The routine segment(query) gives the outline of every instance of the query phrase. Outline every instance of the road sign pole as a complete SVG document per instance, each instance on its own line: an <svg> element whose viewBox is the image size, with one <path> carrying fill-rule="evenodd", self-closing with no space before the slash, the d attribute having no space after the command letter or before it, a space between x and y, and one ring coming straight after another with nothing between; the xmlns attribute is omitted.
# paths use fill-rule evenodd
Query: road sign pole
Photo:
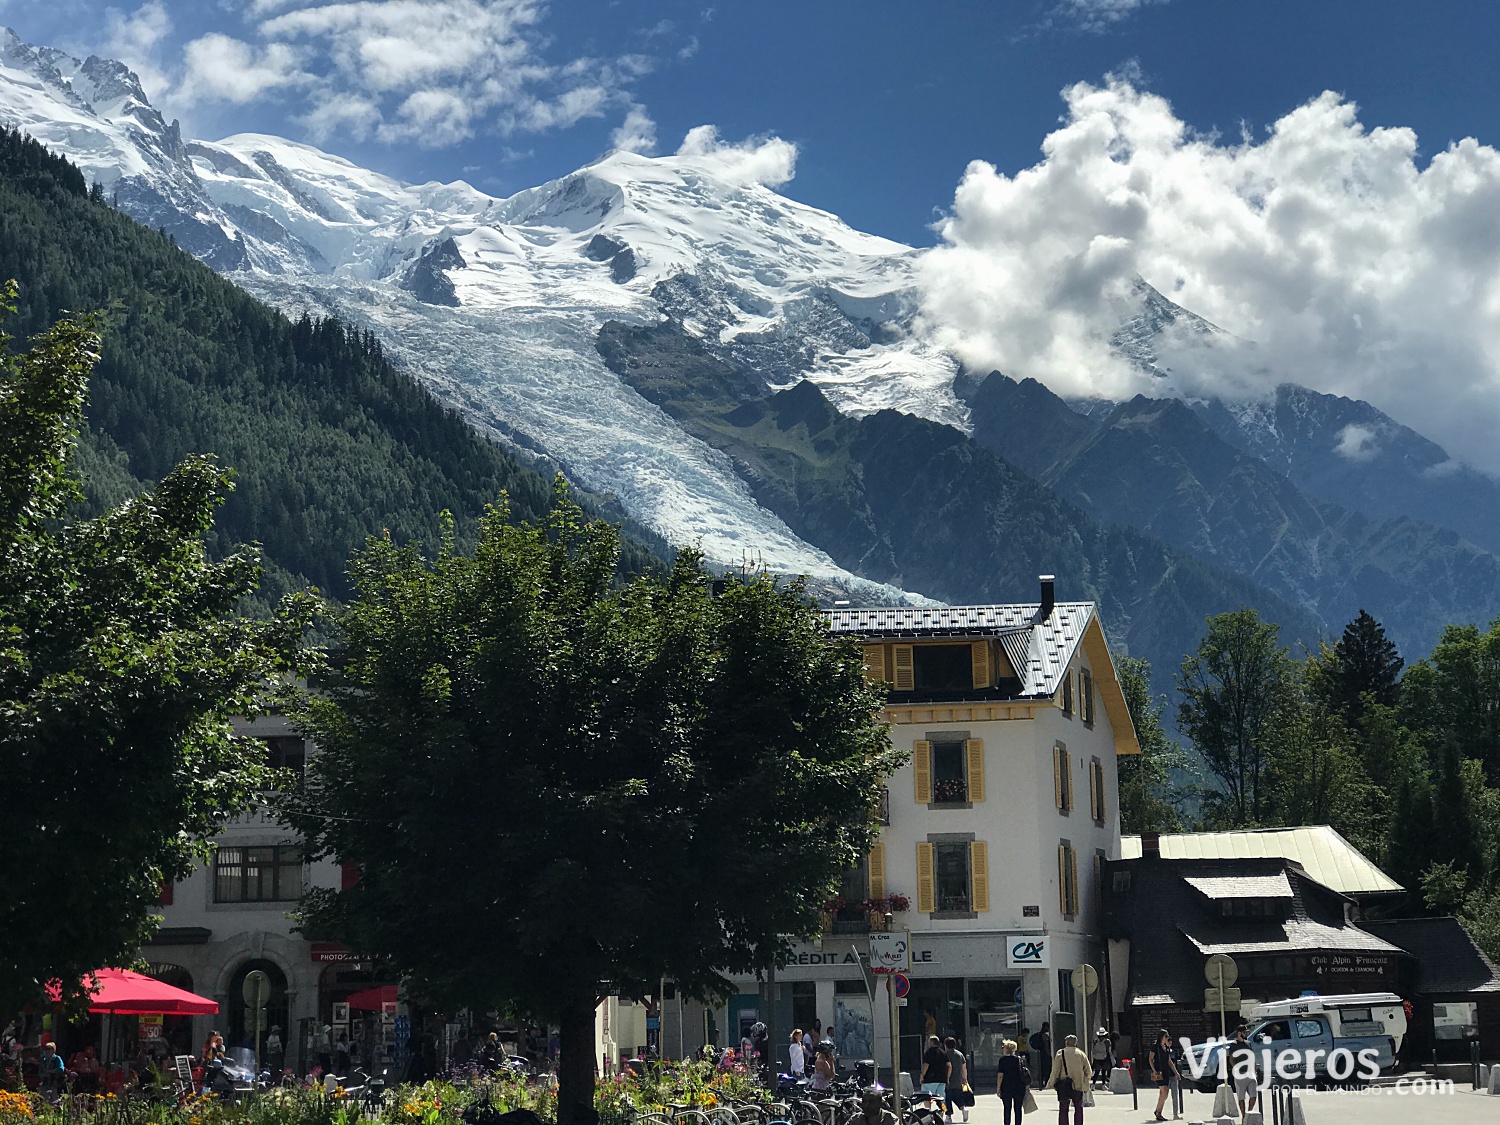
<svg viewBox="0 0 1500 1125"><path fill-rule="evenodd" d="M889 1004L890 1028L890 1062L893 1093L893 1111L898 1122L903 1120L901 1085L899 1079L899 1011L893 975L887 973L886 982Z"/></svg>
<svg viewBox="0 0 1500 1125"><path fill-rule="evenodd" d="M1225 988L1224 977L1224 966L1221 961L1217 966L1220 994L1220 1005L1221 1039L1227 1038L1226 1024L1225 1001L1224 992Z"/></svg>

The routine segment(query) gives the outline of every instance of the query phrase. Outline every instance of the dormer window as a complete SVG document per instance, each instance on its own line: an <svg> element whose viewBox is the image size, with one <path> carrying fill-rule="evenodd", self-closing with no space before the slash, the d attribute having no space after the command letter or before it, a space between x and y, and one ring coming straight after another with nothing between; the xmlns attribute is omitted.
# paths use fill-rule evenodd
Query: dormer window
<svg viewBox="0 0 1500 1125"><path fill-rule="evenodd" d="M1280 916L1280 900L1265 898L1236 898L1220 900L1218 904L1221 918L1249 919L1276 918Z"/></svg>

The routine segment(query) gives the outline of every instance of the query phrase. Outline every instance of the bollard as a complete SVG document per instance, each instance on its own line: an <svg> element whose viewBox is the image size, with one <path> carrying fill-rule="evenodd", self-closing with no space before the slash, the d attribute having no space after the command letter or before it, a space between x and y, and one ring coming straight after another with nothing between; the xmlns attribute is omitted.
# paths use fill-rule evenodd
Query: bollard
<svg viewBox="0 0 1500 1125"><path fill-rule="evenodd" d="M1220 1083L1215 1092L1212 1111L1212 1116L1217 1119L1227 1116L1236 1108L1231 1089L1228 1083Z"/></svg>
<svg viewBox="0 0 1500 1125"><path fill-rule="evenodd" d="M1129 1069L1122 1067L1115 1067L1110 1071L1108 1089L1113 1094L1124 1094L1132 1091L1132 1084Z"/></svg>
<svg viewBox="0 0 1500 1125"><path fill-rule="evenodd" d="M1244 1119L1243 1125L1264 1125L1264 1119L1263 1110L1248 1110Z"/></svg>
<svg viewBox="0 0 1500 1125"><path fill-rule="evenodd" d="M1235 1118L1227 1114L1219 1116L1216 1121L1216 1125L1237 1125Z"/></svg>
<svg viewBox="0 0 1500 1125"><path fill-rule="evenodd" d="M1490 1067L1489 1079L1487 1089L1489 1094L1500 1096L1500 1063L1496 1063Z"/></svg>

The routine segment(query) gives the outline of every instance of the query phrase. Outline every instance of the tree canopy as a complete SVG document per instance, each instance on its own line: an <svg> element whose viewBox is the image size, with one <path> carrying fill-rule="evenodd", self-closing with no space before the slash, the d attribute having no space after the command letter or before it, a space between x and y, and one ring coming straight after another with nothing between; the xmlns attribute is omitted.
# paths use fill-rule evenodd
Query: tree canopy
<svg viewBox="0 0 1500 1125"><path fill-rule="evenodd" d="M254 588L260 572L255 550L244 548L215 563L203 547L216 509L230 489L229 475L206 456L185 460L154 488L93 520L71 520L68 512L80 493L69 468L100 338L93 318L73 316L45 330L17 355L0 333L0 781L9 797L0 870L0 1011L38 1001L45 981L59 979L71 990L89 970L130 961L152 929L162 883L186 876L221 821L247 805L266 773L231 737L229 717L255 712L272 680L291 670L310 606L293 600L272 621L252 622L230 616L236 601Z"/></svg>
<svg viewBox="0 0 1500 1125"><path fill-rule="evenodd" d="M1125 833L1181 831L1183 824L1181 808L1188 795L1173 776L1188 764L1181 748L1167 736L1162 718L1166 702L1153 696L1150 687L1151 665L1143 658L1116 654L1114 658L1117 674L1140 746L1140 754L1118 759L1121 831Z"/></svg>
<svg viewBox="0 0 1500 1125"><path fill-rule="evenodd" d="M438 1006L507 1006L561 1027L559 1118L566 1125L591 1114L593 1013L602 990L641 989L665 976L692 995L723 992L727 973L766 969L787 949L788 935L808 934L843 872L868 851L881 781L898 762L877 716L882 697L865 682L858 647L830 639L825 621L795 584L781 586L766 577L715 584L694 555L683 554L668 573L614 583L619 540L614 528L585 520L565 489L545 525L511 526L502 505L485 515L472 557L448 545L430 562L415 547L377 538L351 564L358 595L336 621L343 656L324 691L304 699L297 722L320 748L290 818L316 853L360 864L360 881L342 893L314 892L305 900L304 930L389 958L419 994Z"/></svg>

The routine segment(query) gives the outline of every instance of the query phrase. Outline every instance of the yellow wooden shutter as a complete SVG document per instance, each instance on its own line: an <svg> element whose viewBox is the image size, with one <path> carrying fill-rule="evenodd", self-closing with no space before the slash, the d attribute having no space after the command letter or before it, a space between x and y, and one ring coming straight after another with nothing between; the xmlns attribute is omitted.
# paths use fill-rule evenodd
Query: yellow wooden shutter
<svg viewBox="0 0 1500 1125"><path fill-rule="evenodd" d="M932 789L931 766L932 761L931 742L924 740L916 740L913 745L913 761L915 801L920 804L928 804L932 802Z"/></svg>
<svg viewBox="0 0 1500 1125"><path fill-rule="evenodd" d="M1069 885L1070 895L1071 913L1075 914L1079 913L1079 891L1077 857L1076 849L1069 848L1070 881Z"/></svg>
<svg viewBox="0 0 1500 1125"><path fill-rule="evenodd" d="M1096 820L1102 819L1099 811L1100 805L1098 789L1098 780L1096 773L1098 766L1097 761L1091 761L1089 765L1089 807L1091 817Z"/></svg>
<svg viewBox="0 0 1500 1125"><path fill-rule="evenodd" d="M990 647L990 642L985 640L971 642L971 660L972 686L976 689L985 689L991 687L994 683L991 666Z"/></svg>
<svg viewBox="0 0 1500 1125"><path fill-rule="evenodd" d="M967 794L969 802L981 802L985 800L984 748L982 740L976 739L965 740L965 755L967 778Z"/></svg>
<svg viewBox="0 0 1500 1125"><path fill-rule="evenodd" d="M972 841L970 845L971 909L981 914L990 910L987 853L987 843L983 841Z"/></svg>
<svg viewBox="0 0 1500 1125"><path fill-rule="evenodd" d="M917 912L930 914L935 911L935 899L934 844L919 841L916 846L917 870Z"/></svg>
<svg viewBox="0 0 1500 1125"><path fill-rule="evenodd" d="M868 896L873 899L880 899L886 897L886 881L884 847L883 843L877 842L872 847L868 857L867 869L868 873Z"/></svg>
<svg viewBox="0 0 1500 1125"><path fill-rule="evenodd" d="M1072 811L1075 806L1071 769L1071 756L1066 749L1060 749L1060 771L1062 783L1063 808L1068 811Z"/></svg>
<svg viewBox="0 0 1500 1125"><path fill-rule="evenodd" d="M1064 761L1065 753L1061 745L1053 745L1054 788L1055 804L1057 808L1061 810L1066 808L1065 784L1066 780Z"/></svg>
<svg viewBox="0 0 1500 1125"><path fill-rule="evenodd" d="M893 677L894 691L914 691L914 673L913 650L911 645L899 645L894 645L894 673Z"/></svg>
<svg viewBox="0 0 1500 1125"><path fill-rule="evenodd" d="M881 644L870 644L863 646L864 667L866 679L871 682L884 682L888 680L885 664L885 646Z"/></svg>
<svg viewBox="0 0 1500 1125"><path fill-rule="evenodd" d="M1096 760L1092 763L1093 767L1094 820L1101 822L1107 820L1107 794L1103 767L1101 762Z"/></svg>
<svg viewBox="0 0 1500 1125"><path fill-rule="evenodd" d="M1059 903L1060 911L1065 915L1071 913L1068 908L1068 895L1067 878L1068 874L1067 845L1059 844L1057 853L1058 863Z"/></svg>

